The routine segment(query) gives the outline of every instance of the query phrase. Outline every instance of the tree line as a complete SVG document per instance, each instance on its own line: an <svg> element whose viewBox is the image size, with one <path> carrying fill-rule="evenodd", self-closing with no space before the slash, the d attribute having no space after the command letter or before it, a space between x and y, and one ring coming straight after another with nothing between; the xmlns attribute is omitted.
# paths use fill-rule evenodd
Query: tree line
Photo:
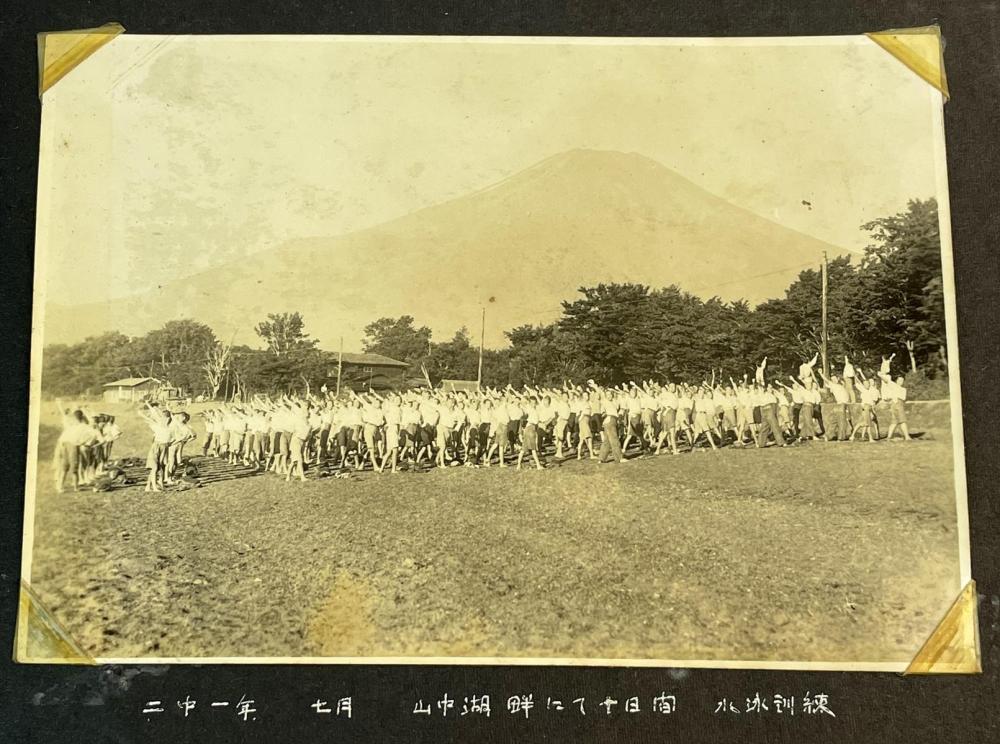
<svg viewBox="0 0 1000 744"><path fill-rule="evenodd" d="M561 317L549 324L520 326L507 331L508 348L483 350L483 381L485 385L560 384L566 380L617 383L629 380L698 380L713 374L741 376L766 354L770 371L789 374L821 348L821 274L818 268L802 271L781 296L752 307L745 301L702 300L675 285L656 289L630 282L581 287L576 298L563 301ZM338 353L321 350L307 332L301 313L271 314L254 328L265 348L229 344L206 325L192 320L176 320L135 339L114 331L73 345L50 345L43 350L43 393L67 396L98 393L104 383L122 377L157 377L191 394L212 397L314 390L329 382ZM882 355L896 353L910 371L924 378L943 378L947 371L943 286L936 201L912 200L903 212L864 224L871 240L859 262L841 256L828 263L828 353L834 367L846 356L862 367L877 367ZM480 350L463 327L450 340L434 341L431 330L407 316L377 319L365 327L363 349L409 363L413 380L477 379Z"/></svg>

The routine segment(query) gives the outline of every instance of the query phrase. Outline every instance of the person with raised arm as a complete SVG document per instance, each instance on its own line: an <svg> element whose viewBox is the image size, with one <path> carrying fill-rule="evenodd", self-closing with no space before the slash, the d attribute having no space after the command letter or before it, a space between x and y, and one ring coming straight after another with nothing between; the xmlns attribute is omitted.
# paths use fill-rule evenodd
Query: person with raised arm
<svg viewBox="0 0 1000 744"><path fill-rule="evenodd" d="M296 402L289 400L289 412L287 424L290 428L289 435L288 467L284 477L287 482L297 475L302 483L307 480L305 470L307 458L306 447L312 432L309 419L308 405L302 401Z"/></svg>
<svg viewBox="0 0 1000 744"><path fill-rule="evenodd" d="M639 444L640 454L645 454L645 444L643 438L642 413L642 406L638 389L633 381L625 393L624 410L626 417L625 437L622 447L623 452L627 453L629 446L633 440Z"/></svg>
<svg viewBox="0 0 1000 744"><path fill-rule="evenodd" d="M715 404L711 395L702 388L695 391L693 400L694 406L694 417L692 429L691 452L697 450L699 438L704 434L712 449L716 450L714 418L715 414Z"/></svg>
<svg viewBox="0 0 1000 744"><path fill-rule="evenodd" d="M898 428L905 441L913 441L909 432L905 406L907 395L904 377L898 376L894 382L889 373L880 371L879 375L882 381L881 390L881 397L889 404L890 416L890 421L885 440L892 443L894 431Z"/></svg>
<svg viewBox="0 0 1000 744"><path fill-rule="evenodd" d="M510 423L506 396L498 396L492 408L490 421L491 443L487 450L486 457L483 464L487 467L491 465L493 454L498 453L499 467L506 467L506 453L509 445Z"/></svg>
<svg viewBox="0 0 1000 744"><path fill-rule="evenodd" d="M523 459L526 453L530 455L538 471L543 469L539 456L539 446L538 431L540 424L540 411L545 412L545 405L536 398L523 399L522 407L525 419L521 435L522 444L516 460L516 469L521 471Z"/></svg>
<svg viewBox="0 0 1000 744"><path fill-rule="evenodd" d="M790 377L792 384L792 390L798 390L802 401L799 410L797 430L799 441L809 441L815 439L816 433L814 425L814 405L819 402L818 393L813 387L812 377L808 377L801 385L795 377Z"/></svg>
<svg viewBox="0 0 1000 744"><path fill-rule="evenodd" d="M688 385L684 384L679 387L677 397L677 408L675 424L675 435L683 432L689 448L693 448L692 412L694 408L693 391Z"/></svg>
<svg viewBox="0 0 1000 744"><path fill-rule="evenodd" d="M555 391L552 396L550 404L550 409L553 419L553 432L552 436L555 444L555 457L560 460L564 458L564 446L570 446L566 439L571 436L570 423L573 413L568 395L565 391Z"/></svg>
<svg viewBox="0 0 1000 744"><path fill-rule="evenodd" d="M895 356L894 352L887 357L883 355L881 359L880 370L879 368L878 376L882 379L891 373L891 364Z"/></svg>
<svg viewBox="0 0 1000 744"><path fill-rule="evenodd" d="M737 384L730 378L731 383L736 391L736 395L738 403L737 418L738 435L734 446L743 447L757 442L756 435L757 427L755 423L754 412L755 407L753 392L748 384L747 376L744 374L742 382ZM746 434L749 434L750 442L746 441Z"/></svg>
<svg viewBox="0 0 1000 744"><path fill-rule="evenodd" d="M422 390L420 396L420 401L418 407L421 417L421 424L418 431L419 439L417 450L416 464L419 465L423 460L425 456L429 459L434 460L434 444L437 439L437 429L440 413L437 400L433 396L432 392Z"/></svg>
<svg viewBox="0 0 1000 744"><path fill-rule="evenodd" d="M575 397L575 410L577 425L577 446L576 450L577 460L582 460L585 446L589 454L589 459L596 459L596 454L594 449L592 424L593 420L593 403L589 392L580 390Z"/></svg>
<svg viewBox="0 0 1000 744"><path fill-rule="evenodd" d="M381 408L381 401L377 394L370 392L361 395L350 389L349 393L359 406L361 429L361 441L364 445L364 452L360 454L357 469L362 470L366 459L371 463L373 471L380 471L380 464L378 457L378 442L380 430L385 421Z"/></svg>
<svg viewBox="0 0 1000 744"><path fill-rule="evenodd" d="M800 365L799 370L799 379L805 386L808 381L815 382L814 368L818 361L819 356L818 352L808 361Z"/></svg>
<svg viewBox="0 0 1000 744"><path fill-rule="evenodd" d="M61 431L56 444L53 460L53 472L56 490L60 494L64 492L67 475L72 479L72 489L75 493L79 488L79 450L78 441L84 441L86 436L83 410L75 407L65 407L61 400L57 398L56 404L61 422Z"/></svg>
<svg viewBox="0 0 1000 744"><path fill-rule="evenodd" d="M208 409L199 414L204 421L205 431L205 436L202 447L202 453L203 457L209 456L211 450L216 446L217 442L214 435L215 425L214 419L212 415L212 409Z"/></svg>
<svg viewBox="0 0 1000 744"><path fill-rule="evenodd" d="M726 386L719 384L713 392L713 398L716 402L717 409L721 409L721 421L717 430L721 444L725 443L728 434L732 434L734 443L739 441L740 437L737 424L739 403L734 386Z"/></svg>
<svg viewBox="0 0 1000 744"><path fill-rule="evenodd" d="M755 368L755 380L757 384L763 388L765 384L765 371L767 363L767 356L764 356L762 362Z"/></svg>
<svg viewBox="0 0 1000 744"><path fill-rule="evenodd" d="M786 414L788 418L788 434L792 442L799 441L799 417L803 400L803 388L794 377L790 377L791 387L780 380L775 380L775 385L779 387L784 391L780 398L785 402Z"/></svg>
<svg viewBox="0 0 1000 744"><path fill-rule="evenodd" d="M170 412L146 401L138 411L138 415L147 423L153 435L153 439L147 454L146 466L149 472L145 489L146 492L157 492L162 490L161 485L164 485L165 468L168 448L172 437Z"/></svg>
<svg viewBox="0 0 1000 744"><path fill-rule="evenodd" d="M598 459L599 464L607 464L609 456L613 462L619 463L626 462L619 440L618 422L622 412L617 395L612 390L600 390L601 400L601 408L603 416L602 427L602 441Z"/></svg>
<svg viewBox="0 0 1000 744"><path fill-rule="evenodd" d="M197 436L193 429L189 424L190 415L183 411L173 416L170 427L171 437L167 452L167 463L165 467L165 480L166 484L172 484L174 476L178 469L183 467L183 451L186 443L195 440Z"/></svg>
<svg viewBox="0 0 1000 744"><path fill-rule="evenodd" d="M786 388L779 380L775 380L773 385L769 385L770 390L773 394L777 404L777 420L781 430L782 436L787 440L794 441L795 437L792 421L790 399Z"/></svg>
<svg viewBox="0 0 1000 744"><path fill-rule="evenodd" d="M405 461L410 460L415 464L417 454L420 448L420 439L421 417L417 400L409 399L404 402L401 411L401 425L400 440L402 444L399 455L399 459Z"/></svg>
<svg viewBox="0 0 1000 744"><path fill-rule="evenodd" d="M658 391L657 402L659 409L659 431L654 454L660 455L664 442L668 443L673 454L679 454L677 447L676 437L678 400L675 383L669 383Z"/></svg>
<svg viewBox="0 0 1000 744"><path fill-rule="evenodd" d="M769 385L765 387L756 386L756 400L760 409L761 423L756 438L758 448L768 447L767 439L769 434L774 440L775 444L782 447L786 445L777 414L777 399L772 386Z"/></svg>
<svg viewBox="0 0 1000 744"><path fill-rule="evenodd" d="M227 443L228 447L228 463L233 466L239 462L243 454L243 443L246 432L246 422L240 407L234 404L229 404L224 422L228 435Z"/></svg>
<svg viewBox="0 0 1000 744"><path fill-rule="evenodd" d="M847 441L850 437L850 430L848 426L847 409L849 398L846 388L837 376L827 377L823 370L818 371L826 387L834 402L827 404L824 417L825 435L829 442L831 436L833 441Z"/></svg>
<svg viewBox="0 0 1000 744"><path fill-rule="evenodd" d="M851 433L852 441L860 430L862 442L867 435L868 442L875 442L878 438L878 429L874 413L874 409L879 399L879 393L877 388L870 379L865 378L862 372L858 369L858 375L861 382L858 392L858 397L860 401L860 416Z"/></svg>
<svg viewBox="0 0 1000 744"><path fill-rule="evenodd" d="M844 364L842 377L845 388L848 394L849 404L853 404L857 401L856 382L856 371L854 366L850 361L846 354L844 357Z"/></svg>
<svg viewBox="0 0 1000 744"><path fill-rule="evenodd" d="M454 401L450 396L444 398L439 408L439 414L436 429L437 434L436 441L437 450L436 461L439 467L445 467L449 454L449 450L453 448L453 436L457 421Z"/></svg>

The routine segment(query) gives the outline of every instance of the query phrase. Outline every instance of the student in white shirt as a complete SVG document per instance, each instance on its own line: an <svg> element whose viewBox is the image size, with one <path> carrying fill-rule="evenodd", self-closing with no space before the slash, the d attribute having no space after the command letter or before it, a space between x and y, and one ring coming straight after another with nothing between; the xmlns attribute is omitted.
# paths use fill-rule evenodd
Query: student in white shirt
<svg viewBox="0 0 1000 744"><path fill-rule="evenodd" d="M588 450L590 459L596 459L593 443L593 431L592 426L594 414L592 401L585 392L577 396L575 410L578 430L577 459L582 460L584 447Z"/></svg>
<svg viewBox="0 0 1000 744"><path fill-rule="evenodd" d="M849 396L846 388L837 376L827 377L821 369L820 374L825 386L834 399L834 403L824 406L828 419L823 421L827 440L840 441L846 441L849 437L849 430L846 407L849 402Z"/></svg>
<svg viewBox="0 0 1000 744"><path fill-rule="evenodd" d="M878 440L878 430L873 410L879 399L879 393L872 381L863 377L857 394L860 400L860 416L851 433L851 440L860 430L862 442L867 435L868 442L872 442ZM874 439L872 433L873 427L875 431Z"/></svg>
<svg viewBox="0 0 1000 744"><path fill-rule="evenodd" d="M182 464L183 450L186 443L195 439L196 434L189 424L190 416L185 412L179 412L172 420L170 428L171 432L171 437L167 453L167 462L165 468L165 483L170 484L176 471Z"/></svg>
<svg viewBox="0 0 1000 744"><path fill-rule="evenodd" d="M91 437L83 412L78 409L63 409L60 401L56 403L60 406L63 425L56 447L56 451L53 463L56 489L57 493L63 493L67 477L71 478L73 492L78 491L80 483L79 460L79 449L80 443L86 443Z"/></svg>
<svg viewBox="0 0 1000 744"><path fill-rule="evenodd" d="M538 453L539 446L538 439L538 428L540 424L540 410L547 414L548 413L543 404L533 401L525 401L522 409L525 415L525 421L522 431L522 445L516 460L516 469L521 470L523 459L526 453L530 454L538 471L543 469Z"/></svg>
<svg viewBox="0 0 1000 744"><path fill-rule="evenodd" d="M804 362L799 368L799 378L803 384L807 386L811 383L815 384L814 369L819 357L818 352L808 362Z"/></svg>
<svg viewBox="0 0 1000 744"><path fill-rule="evenodd" d="M289 464L285 477L286 482L291 480L297 473L301 482L306 482L305 467L306 455L305 448L312 432L309 420L308 410L303 406L296 406L292 410L288 419L288 424L290 428L289 449Z"/></svg>
<svg viewBox="0 0 1000 744"><path fill-rule="evenodd" d="M844 355L844 364L842 378L849 397L849 403L852 404L856 402L857 398L855 377L856 379L856 372L847 355Z"/></svg>
<svg viewBox="0 0 1000 744"><path fill-rule="evenodd" d="M882 380L881 397L886 400L889 405L890 413L890 423L886 436L886 441L891 441L894 433L898 427L905 441L912 441L908 428L905 406L907 395L904 377L898 376L894 382L888 374L879 374Z"/></svg>
<svg viewBox="0 0 1000 744"><path fill-rule="evenodd" d="M146 402L144 408L139 409L139 415L149 426L154 437L147 455L146 466L149 472L145 489L148 493L162 490L160 486L164 483L168 448L172 437L170 413Z"/></svg>
<svg viewBox="0 0 1000 744"><path fill-rule="evenodd" d="M800 387L794 378L791 378L793 383L793 390L798 389L803 400L799 410L798 425L798 435L800 441L814 440L816 436L816 430L814 424L814 406L819 403L819 396L811 377L805 381L805 385Z"/></svg>
<svg viewBox="0 0 1000 744"><path fill-rule="evenodd" d="M555 420L553 430L553 437L556 447L555 458L562 459L564 455L563 450L564 444L569 445L566 441L568 434L568 428L572 411L568 400L565 394L557 394L552 401L551 408Z"/></svg>
<svg viewBox="0 0 1000 744"><path fill-rule="evenodd" d="M610 454L612 461L619 463L626 462L620 443L618 430L619 418L622 413L619 401L613 392L601 391L601 406L603 415L602 430L602 443L598 458L599 463L603 464L607 462Z"/></svg>
<svg viewBox="0 0 1000 744"><path fill-rule="evenodd" d="M676 438L678 398L675 385L671 383L663 389L658 397L660 429L654 454L659 454L665 441L669 443L671 451L674 455L679 454Z"/></svg>
<svg viewBox="0 0 1000 744"><path fill-rule="evenodd" d="M384 470L387 462L389 462L393 473L397 472L397 464L399 451L400 433L400 427L402 423L402 409L400 405L401 401L397 395L389 394L384 402L382 410L385 421L385 450L379 472Z"/></svg>
<svg viewBox="0 0 1000 744"><path fill-rule="evenodd" d="M105 424L102 430L102 435L104 450L104 461L109 462L111 458L113 444L124 434L121 429L116 423L115 416L107 416Z"/></svg>
<svg viewBox="0 0 1000 744"><path fill-rule="evenodd" d="M692 432L691 451L694 452L697 448L699 439L704 433L713 451L717 449L715 438L715 405L712 397L703 390L695 392L694 403L694 419Z"/></svg>
<svg viewBox="0 0 1000 744"><path fill-rule="evenodd" d="M506 399L501 397L496 403L492 410L491 428L492 436L492 442L488 450L484 464L486 468L490 466L494 454L498 453L500 467L505 467L506 453L509 445L510 427L509 410Z"/></svg>
<svg viewBox="0 0 1000 744"><path fill-rule="evenodd" d="M627 452L631 441L637 441L640 447L640 453L645 454L646 446L643 436L642 413L642 404L638 392L638 388L633 385L626 396L623 406L627 419L626 435L622 447L623 452Z"/></svg>

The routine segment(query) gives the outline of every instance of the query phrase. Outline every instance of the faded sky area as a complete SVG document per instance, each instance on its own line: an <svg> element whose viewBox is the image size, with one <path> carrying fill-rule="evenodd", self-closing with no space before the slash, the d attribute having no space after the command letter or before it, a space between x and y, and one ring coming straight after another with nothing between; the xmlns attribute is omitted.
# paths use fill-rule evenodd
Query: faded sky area
<svg viewBox="0 0 1000 744"><path fill-rule="evenodd" d="M71 305L127 295L303 237L340 235L480 189L557 153L576 148L635 152L654 159L708 190L769 219L855 252L865 247L861 223L903 208L907 199L936 193L932 140L934 100L930 87L874 43L860 37L734 44L687 41L586 43L309 37L160 37L123 34L44 94L44 109L60 112L43 118L42 194L52 214L43 234L48 301Z"/></svg>

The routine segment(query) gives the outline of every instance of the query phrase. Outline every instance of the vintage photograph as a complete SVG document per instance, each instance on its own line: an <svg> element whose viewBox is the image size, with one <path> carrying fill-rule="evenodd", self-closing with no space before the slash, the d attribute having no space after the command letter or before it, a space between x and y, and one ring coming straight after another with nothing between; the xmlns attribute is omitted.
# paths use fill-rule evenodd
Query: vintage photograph
<svg viewBox="0 0 1000 744"><path fill-rule="evenodd" d="M31 632L19 635L19 661L93 660L595 664L904 671L967 584L970 576L942 90L869 36L718 39L121 35L110 38L43 92L23 581L33 611L62 643L55 657Z"/></svg>

